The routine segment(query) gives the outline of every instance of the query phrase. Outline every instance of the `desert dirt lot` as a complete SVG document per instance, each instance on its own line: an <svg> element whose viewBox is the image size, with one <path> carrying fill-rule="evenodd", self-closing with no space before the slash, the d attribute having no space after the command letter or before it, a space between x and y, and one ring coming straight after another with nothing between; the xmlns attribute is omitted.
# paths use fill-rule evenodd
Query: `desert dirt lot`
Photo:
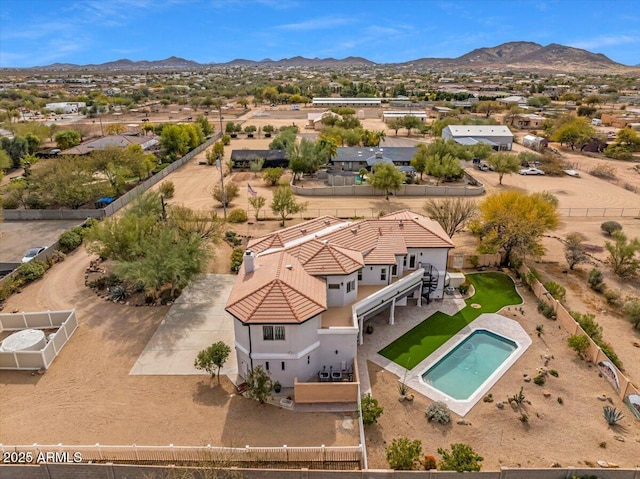
<svg viewBox="0 0 640 479"><path fill-rule="evenodd" d="M261 406L235 395L232 385L224 378L221 386L214 386L207 377L129 376L129 371L166 312L167 308L133 308L100 300L84 286L84 271L92 256L80 249L9 301L4 311L76 308L81 327L44 376L21 372L0 372L0 443L130 444L319 445L359 444L358 429L345 429L342 414L295 413L270 406ZM537 313L534 297L525 291L525 315L507 310L506 315L518 320L533 338L533 345L491 391L497 402L517 393L522 385L531 404L523 407L530 420L524 425L509 407L499 411L494 403L480 403L465 417L472 425L437 426L427 423L423 413L429 400L418 395L413 403L397 402L396 377L370 363L372 392L386 410L376 426L365 428L371 467L386 467L383 448L399 435L422 440L424 453L435 454L437 448L456 442L468 442L485 458L484 469L495 469L501 465L545 467L556 461L564 466L596 463L599 458L626 467L640 466L640 421L635 420L602 377L567 348L565 332ZM506 176L501 187L494 172L472 172L491 191L514 188L530 191L550 191L557 195L561 208L639 208L640 196L611 183L584 174L582 179ZM577 311L597 313L603 308L601 299L584 288L584 277L590 266L583 265L568 275L563 274L564 260L558 239L546 238L547 254L536 266L546 279L553 278L567 286L568 304ZM169 176L177 192L171 202L199 209L215 207L210 191L220 178L217 168L201 165L204 154ZM608 309L607 314L596 314L606 340L612 343L634 384L640 385L640 349L633 346L640 336L627 322ZM350 210L390 211L405 208L420 210L425 198L349 198L299 198L309 202L307 215L334 214ZM602 217L562 216L562 226L552 234L561 237L574 230L585 233L591 245L602 247L606 239L598 230ZM270 202L272 189L248 172L238 172L224 178L240 185L240 196L231 207L248 208L247 182ZM554 357L548 367L558 370L559 378L550 377L544 387L522 382L523 372L532 375L543 365L540 356L549 353ZM595 397L602 393L612 397L612 404L626 413L620 428L609 428L602 417L602 402ZM278 228L276 220L233 227L240 234L257 236ZM224 153L227 160L233 148L266 149L270 139L234 139ZM246 124L281 126L295 121L301 126L307 113L295 112L304 115L297 118L253 117ZM228 272L229 246L221 244L208 272ZM616 218L631 237L640 235L640 218ZM606 280L628 294L637 294L640 284L619 282L608 276ZM453 238L461 250L472 250L475 240L464 234ZM383 129L379 119L366 119L365 128ZM544 335L538 339L534 328L544 323Z"/></svg>

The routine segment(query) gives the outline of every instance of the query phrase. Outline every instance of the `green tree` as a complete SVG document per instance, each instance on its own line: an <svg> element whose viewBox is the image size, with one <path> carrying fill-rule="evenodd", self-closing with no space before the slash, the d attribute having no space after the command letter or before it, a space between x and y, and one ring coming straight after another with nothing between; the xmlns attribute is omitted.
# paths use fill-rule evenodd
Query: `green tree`
<svg viewBox="0 0 640 479"><path fill-rule="evenodd" d="M516 155L504 152L500 152L491 155L486 162L492 166L499 175L499 184L502 185L502 180L505 174L510 174L518 172L520 168L520 160Z"/></svg>
<svg viewBox="0 0 640 479"><path fill-rule="evenodd" d="M288 219L289 215L298 213L306 210L307 206L307 203L297 203L295 197L291 188L287 186L279 187L274 191L272 202L270 206L273 213L280 216L281 220L281 226L284 227L286 219Z"/></svg>
<svg viewBox="0 0 640 479"><path fill-rule="evenodd" d="M214 186L213 191L213 198L225 207L229 206L238 195L239 193L239 188L237 184L233 183L227 183L224 187L224 191L220 185Z"/></svg>
<svg viewBox="0 0 640 479"><path fill-rule="evenodd" d="M80 144L81 140L80 133L74 130L66 130L58 132L54 136L54 140L58 148L64 150L74 147Z"/></svg>
<svg viewBox="0 0 640 479"><path fill-rule="evenodd" d="M436 153L437 154L427 156L426 171L432 177L436 178L436 185L439 185L442 180L451 180L460 178L464 175L464 171L458 159L449 153L444 154Z"/></svg>
<svg viewBox="0 0 640 479"><path fill-rule="evenodd" d="M398 438L395 438L390 445L386 447L385 452L387 461L392 470L412 470L417 468L421 454L422 456L422 444L420 440L411 440L405 437Z"/></svg>
<svg viewBox="0 0 640 479"><path fill-rule="evenodd" d="M361 397L361 404L363 424L366 425L371 425L377 422L378 418L383 414L383 408L379 404L378 400L372 397L371 394L366 394Z"/></svg>
<svg viewBox="0 0 640 479"><path fill-rule="evenodd" d="M387 200L389 200L390 193L399 190L406 178L404 174L395 167L395 165L388 163L378 163L372 168L372 172L368 176L368 183L374 188L383 191Z"/></svg>
<svg viewBox="0 0 640 479"><path fill-rule="evenodd" d="M427 170L428 152L426 145L420 144L417 148L416 154L414 156L411 160L410 164L420 175L420 182L423 178L423 173Z"/></svg>
<svg viewBox="0 0 640 479"><path fill-rule="evenodd" d="M451 451L439 447L437 451L442 457L442 458L438 465L439 469L445 471L455 471L459 472L472 471L480 471L484 458L475 452L469 445L462 443L451 444Z"/></svg>
<svg viewBox="0 0 640 479"><path fill-rule="evenodd" d="M387 123L387 127L395 132L395 136L397 136L399 130L404 127L402 120L400 119L394 119L392 120L391 120Z"/></svg>
<svg viewBox="0 0 640 479"><path fill-rule="evenodd" d="M407 129L407 136L411 136L411 130L414 129L418 129L422 123L420 119L416 117L411 115L407 115L402 118L402 122L403 126Z"/></svg>
<svg viewBox="0 0 640 479"><path fill-rule="evenodd" d="M218 341L207 348L199 352L195 360L194 365L195 369L204 370L212 375L212 379L217 373L218 385L220 382L220 371L227 359L231 351L230 347L222 341Z"/></svg>
<svg viewBox="0 0 640 479"><path fill-rule="evenodd" d="M258 158L255 160L251 160L249 166L250 166L250 170L254 173L254 178L257 177L257 173L261 171L264 164L265 160L264 158Z"/></svg>
<svg viewBox="0 0 640 479"><path fill-rule="evenodd" d="M7 152L3 149L0 149L0 180L1 180L3 176L5 171L12 167L12 161L10 157Z"/></svg>
<svg viewBox="0 0 640 479"><path fill-rule="evenodd" d="M195 211L183 206L177 205L170 205L168 212L168 223L173 227L177 229L182 236L187 236L194 234L202 239L212 243L218 243L222 235L224 223L218 216L214 210L208 211Z"/></svg>
<svg viewBox="0 0 640 479"><path fill-rule="evenodd" d="M127 178L133 174L124 152L121 148L114 146L109 146L105 148L91 152L91 165L94 170L104 176L108 181L115 195L121 195Z"/></svg>
<svg viewBox="0 0 640 479"><path fill-rule="evenodd" d="M250 398L255 400L262 404L266 401L273 388L273 383L270 378L269 373L263 369L261 365L259 365L253 368L246 379L247 385L247 393Z"/></svg>
<svg viewBox="0 0 640 479"><path fill-rule="evenodd" d="M262 196L253 196L248 199L250 205L254 208L255 216L255 220L258 221L259 219L259 213L261 209L265 206L266 202L266 198Z"/></svg>
<svg viewBox="0 0 640 479"><path fill-rule="evenodd" d="M29 190L29 185L26 179L15 179L3 187L3 192L8 200L13 203L22 205L25 209L27 205L26 199L27 201Z"/></svg>
<svg viewBox="0 0 640 479"><path fill-rule="evenodd" d="M484 252L502 252L502 263L506 265L510 260L529 254L535 256L539 256L545 251L540 241L542 236L548 231L555 228L559 222L556 206L539 193L527 194L516 191L508 191L489 196L479 204L480 219L472 224L472 229L480 238L479 251Z"/></svg>
<svg viewBox="0 0 640 479"><path fill-rule="evenodd" d="M621 231L623 228L621 224L615 221L609 221L603 222L600 227L601 230L607 234L607 236L611 237L616 231Z"/></svg>
<svg viewBox="0 0 640 479"><path fill-rule="evenodd" d="M289 166L294 175L294 179L299 175L315 173L318 169L320 165L316 152L314 142L303 138L299 143L290 143L287 148L287 156L289 160Z"/></svg>
<svg viewBox="0 0 640 479"><path fill-rule="evenodd" d="M586 263L590 260L589 259L583 243L587 239L582 233L576 232L572 232L567 235L564 250L564 254L570 269L573 270L577 264Z"/></svg>
<svg viewBox="0 0 640 479"><path fill-rule="evenodd" d="M568 144L573 151L576 145L587 143L592 138L596 135L595 130L586 117L577 117L565 122L564 118L560 120L560 124L554 130L552 134L551 139L560 143L561 144Z"/></svg>
<svg viewBox="0 0 640 479"><path fill-rule="evenodd" d="M611 266L614 272L622 278L632 278L636 276L640 268L640 258L638 258L640 250L640 241L637 237L630 241L625 234L620 231L617 231L612 234L614 242L605 241L605 247L609 253L609 257L607 261Z"/></svg>
<svg viewBox="0 0 640 479"><path fill-rule="evenodd" d="M458 232L465 227L468 222L472 220L477 213L477 206L475 201L465 198L455 197L457 198L447 198L439 200L431 198L424 204L423 209L429 217L439 223L447 234L452 237Z"/></svg>
<svg viewBox="0 0 640 479"><path fill-rule="evenodd" d="M527 105L539 108L546 106L551 102L550 98L546 96L542 96L538 95L540 96L533 96L527 99Z"/></svg>
<svg viewBox="0 0 640 479"><path fill-rule="evenodd" d="M181 127L184 125L177 125L167 124L162 129L160 140L160 142L164 150L164 154L171 162L189 152L190 138L188 131Z"/></svg>
<svg viewBox="0 0 640 479"><path fill-rule="evenodd" d="M284 169L280 167L274 168L268 168L264 170L263 175L263 180L270 186L276 186L284 173Z"/></svg>
<svg viewBox="0 0 640 479"><path fill-rule="evenodd" d="M497 101L490 100L488 101L480 101L476 106L476 111L480 113L484 113L487 118L493 113L502 110L502 105Z"/></svg>
<svg viewBox="0 0 640 479"><path fill-rule="evenodd" d="M585 355L590 345L589 340L587 336L582 334L576 334L570 336L567 340L568 345L572 349L578 354L580 358L584 358Z"/></svg>

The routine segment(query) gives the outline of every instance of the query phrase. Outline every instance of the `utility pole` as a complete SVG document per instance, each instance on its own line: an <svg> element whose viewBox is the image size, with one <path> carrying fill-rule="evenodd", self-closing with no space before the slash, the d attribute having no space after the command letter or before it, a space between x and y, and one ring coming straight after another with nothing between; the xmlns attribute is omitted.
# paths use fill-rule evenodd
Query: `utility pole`
<svg viewBox="0 0 640 479"><path fill-rule="evenodd" d="M218 155L218 159L216 161L216 165L220 172L221 178L222 196L223 210L224 220L226 221L227 217L226 200L226 191L224 185L224 177L223 166L220 158Z"/></svg>

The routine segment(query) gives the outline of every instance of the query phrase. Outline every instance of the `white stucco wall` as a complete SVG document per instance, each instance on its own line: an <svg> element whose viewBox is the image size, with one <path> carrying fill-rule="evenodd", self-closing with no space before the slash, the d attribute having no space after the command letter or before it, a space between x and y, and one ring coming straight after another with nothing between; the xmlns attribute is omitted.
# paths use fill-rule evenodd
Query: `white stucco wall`
<svg viewBox="0 0 640 479"><path fill-rule="evenodd" d="M333 276L326 276L327 290L327 307L339 307L351 304L357 300L357 287L358 283L357 278L357 271L349 275ZM348 293L347 292L347 282L355 281L355 288ZM338 285L340 289L330 289L329 285Z"/></svg>
<svg viewBox="0 0 640 479"><path fill-rule="evenodd" d="M362 270L362 279L360 282L361 285L386 285L390 283L390 279L391 265L365 265ZM386 269L387 274L385 280L381 280L381 271L383 268Z"/></svg>

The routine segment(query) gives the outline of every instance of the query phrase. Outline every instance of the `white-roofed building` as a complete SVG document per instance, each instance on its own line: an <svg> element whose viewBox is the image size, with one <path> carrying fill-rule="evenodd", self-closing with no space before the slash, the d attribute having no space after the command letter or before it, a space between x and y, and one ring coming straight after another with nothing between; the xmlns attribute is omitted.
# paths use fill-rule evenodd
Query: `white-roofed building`
<svg viewBox="0 0 640 479"><path fill-rule="evenodd" d="M452 139L461 144L469 146L474 144L483 143L491 145L494 149L500 151L504 150L511 151L514 136L507 126L501 125L449 125L442 130L442 139Z"/></svg>

